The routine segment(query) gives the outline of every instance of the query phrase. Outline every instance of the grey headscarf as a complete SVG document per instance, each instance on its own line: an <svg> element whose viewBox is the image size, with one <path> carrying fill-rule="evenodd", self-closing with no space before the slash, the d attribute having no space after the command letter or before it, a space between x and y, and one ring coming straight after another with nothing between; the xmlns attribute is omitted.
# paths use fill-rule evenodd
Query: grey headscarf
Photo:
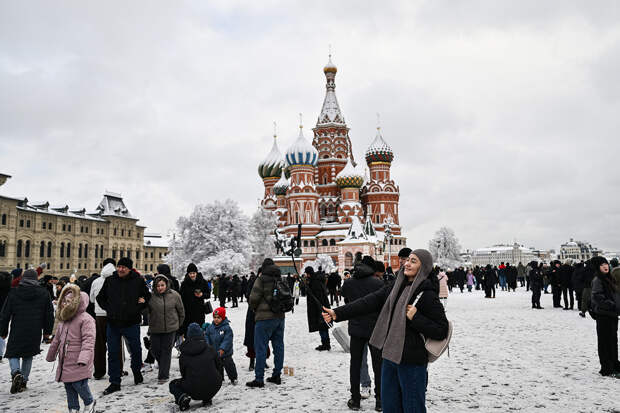
<svg viewBox="0 0 620 413"><path fill-rule="evenodd" d="M396 300L399 292L406 279L403 269L399 270L393 288L380 313L371 338L369 343L378 349L382 349L382 357L395 363L400 364L404 346L406 330L406 312L407 304L411 301L413 294L419 286L429 275L432 269L433 261L431 253L424 249L416 249L411 253L416 255L421 260L421 266L411 286L405 287L397 302Z"/></svg>
<svg viewBox="0 0 620 413"><path fill-rule="evenodd" d="M29 270L24 271L22 278L20 281L19 286L29 287L30 286L39 286L40 284L38 280L38 275L36 271L32 269L27 269Z"/></svg>

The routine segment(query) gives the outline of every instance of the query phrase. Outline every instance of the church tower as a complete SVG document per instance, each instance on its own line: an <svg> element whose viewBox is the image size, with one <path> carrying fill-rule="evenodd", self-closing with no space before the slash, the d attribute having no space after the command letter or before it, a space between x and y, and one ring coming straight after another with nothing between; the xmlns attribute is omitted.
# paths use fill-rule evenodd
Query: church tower
<svg viewBox="0 0 620 413"><path fill-rule="evenodd" d="M284 162L282 155L278 147L276 134L274 132L272 149L262 162L258 165L258 172L263 181L264 187L264 196L261 204L266 210L273 211L277 208L277 203L273 188L274 184L279 181L280 177L284 174L283 166Z"/></svg>

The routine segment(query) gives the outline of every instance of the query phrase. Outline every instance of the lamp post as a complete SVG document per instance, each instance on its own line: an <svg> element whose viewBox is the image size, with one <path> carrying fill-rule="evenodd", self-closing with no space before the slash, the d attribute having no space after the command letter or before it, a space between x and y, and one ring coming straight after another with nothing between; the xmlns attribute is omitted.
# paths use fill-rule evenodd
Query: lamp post
<svg viewBox="0 0 620 413"><path fill-rule="evenodd" d="M388 266L391 267L391 241L393 237L392 232L392 228L394 224L394 222L391 216L389 216L384 220L383 224L385 237L388 247Z"/></svg>

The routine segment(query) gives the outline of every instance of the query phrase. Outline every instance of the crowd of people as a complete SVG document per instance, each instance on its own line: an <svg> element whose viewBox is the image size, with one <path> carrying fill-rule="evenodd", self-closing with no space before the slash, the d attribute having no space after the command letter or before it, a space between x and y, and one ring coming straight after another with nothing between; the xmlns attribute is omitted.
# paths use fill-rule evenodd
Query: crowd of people
<svg viewBox="0 0 620 413"><path fill-rule="evenodd" d="M41 342L50 344L46 357L47 362L57 361L56 380L65 384L69 412L80 411L80 398L86 412L94 412L96 401L89 388L89 379L101 380L107 373L109 384L102 396L120 391L123 377L130 375L125 369L125 348L129 353L134 385L139 385L156 363L158 384L168 383L170 391L181 410L187 410L192 400L200 400L206 406L219 391L226 375L232 385L237 385L238 373L233 356L233 330L226 314L227 303L234 308L245 299L248 303L245 322L244 343L254 379L245 384L250 388L263 388L267 382L278 386L282 381L286 311L294 311L301 295L306 297L308 331L319 335L318 351L331 351L329 330L333 323L347 320L350 352L350 397L347 404L351 410L360 410L362 399L371 398L374 383L375 411L425 411L428 357L424 339L447 340L449 323L446 314L449 294L458 289L461 293L483 290L485 298L495 298L497 289L511 293L522 287L532 291L532 308L541 309L540 294L553 294L553 307L571 310L577 307L580 316L595 318L602 375L620 378L617 345L618 316L620 312L620 269L617 260L610 263L600 256L583 263L553 261L549 265L536 262L446 270L434 265L429 251L404 248L399 253L399 269L395 271L369 256L356 255L352 268L342 274L306 267L301 275L283 275L273 260L266 258L256 273L205 278L191 262L181 282L171 275L170 267L164 263L158 266L156 275L140 275L129 258L105 259L101 273L86 277L55 277L43 274L45 267L0 273L0 357L8 359L11 372L11 394L26 391L34 355L41 353ZM170 381L172 351L177 348L181 377ZM283 309L276 292L292 302L290 308ZM267 362L273 353L273 370L266 379ZM142 325L148 326L147 336L140 335ZM374 380L368 374L369 353ZM212 298L220 304L214 310Z"/></svg>

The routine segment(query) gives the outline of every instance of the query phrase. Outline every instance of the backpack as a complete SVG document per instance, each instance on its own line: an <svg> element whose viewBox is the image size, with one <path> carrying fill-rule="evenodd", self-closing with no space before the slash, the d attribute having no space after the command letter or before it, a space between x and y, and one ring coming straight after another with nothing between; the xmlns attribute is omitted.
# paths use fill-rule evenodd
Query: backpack
<svg viewBox="0 0 620 413"><path fill-rule="evenodd" d="M288 283L280 277L279 277L274 280L274 285L273 294L269 303L271 311L277 314L284 313L288 312L293 310L294 306L294 299L289 287Z"/></svg>

